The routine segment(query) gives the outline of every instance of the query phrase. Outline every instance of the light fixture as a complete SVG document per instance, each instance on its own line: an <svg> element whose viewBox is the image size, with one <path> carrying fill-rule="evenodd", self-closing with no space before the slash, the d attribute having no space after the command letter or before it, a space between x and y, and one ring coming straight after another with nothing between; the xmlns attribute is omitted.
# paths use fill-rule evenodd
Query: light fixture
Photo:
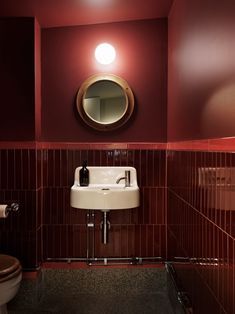
<svg viewBox="0 0 235 314"><path fill-rule="evenodd" d="M104 65L106 65L110 64L115 60L116 54L115 48L110 44L106 43L102 43L98 45L95 50L95 57L98 62Z"/></svg>

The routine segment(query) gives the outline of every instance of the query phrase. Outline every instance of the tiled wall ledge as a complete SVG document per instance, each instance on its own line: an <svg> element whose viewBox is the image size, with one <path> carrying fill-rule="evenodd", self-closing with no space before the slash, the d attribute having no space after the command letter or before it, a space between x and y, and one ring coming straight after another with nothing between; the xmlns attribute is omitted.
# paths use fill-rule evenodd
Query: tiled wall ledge
<svg viewBox="0 0 235 314"><path fill-rule="evenodd" d="M81 143L59 142L38 142L37 144L37 148L46 149L73 149L98 150L119 149L127 149L131 150L133 149L150 150L148 149L155 150L159 150L166 149L166 143L145 143L147 142L139 143L106 143L108 142L102 143Z"/></svg>
<svg viewBox="0 0 235 314"><path fill-rule="evenodd" d="M0 149L30 149L34 148L39 149L65 149L96 150L101 150L118 149L139 150L137 149L146 150L162 150L166 149L167 145L166 143L152 143L144 142L136 143L138 142L128 143L129 142L123 143L92 143L70 142L6 142L2 141L4 142L0 142Z"/></svg>
<svg viewBox="0 0 235 314"><path fill-rule="evenodd" d="M0 141L0 149L35 149L36 147L36 142L32 141L28 142L29 141Z"/></svg>
<svg viewBox="0 0 235 314"><path fill-rule="evenodd" d="M167 150L175 150L196 151L212 151L235 152L235 137L227 137L225 138L212 139L200 140L193 140L174 142L168 142L167 145Z"/></svg>
<svg viewBox="0 0 235 314"><path fill-rule="evenodd" d="M214 151L235 152L235 137L228 137L224 138L213 139L197 140L193 140L173 142L164 143L146 142L136 142L114 143L110 143L106 142L102 143L98 143L66 142L49 142L27 141L23 142L17 141L4 141L0 142L0 149L66 149L94 150L122 149L135 150L141 149L142 150L173 150L196 151Z"/></svg>

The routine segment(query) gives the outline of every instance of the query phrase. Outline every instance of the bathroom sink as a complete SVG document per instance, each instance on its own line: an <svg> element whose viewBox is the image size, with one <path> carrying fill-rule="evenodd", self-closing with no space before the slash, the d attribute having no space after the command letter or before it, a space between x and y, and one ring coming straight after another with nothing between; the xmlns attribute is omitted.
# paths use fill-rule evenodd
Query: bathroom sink
<svg viewBox="0 0 235 314"><path fill-rule="evenodd" d="M89 167L90 184L84 187L79 185L79 171L81 167L75 169L75 180L74 184L71 188L70 201L72 207L76 208L94 210L100 210L104 212L123 209L139 207L139 189L137 182L136 170L132 167ZM117 183L115 183L125 176L125 171L130 171L130 186L126 186L124 179Z"/></svg>

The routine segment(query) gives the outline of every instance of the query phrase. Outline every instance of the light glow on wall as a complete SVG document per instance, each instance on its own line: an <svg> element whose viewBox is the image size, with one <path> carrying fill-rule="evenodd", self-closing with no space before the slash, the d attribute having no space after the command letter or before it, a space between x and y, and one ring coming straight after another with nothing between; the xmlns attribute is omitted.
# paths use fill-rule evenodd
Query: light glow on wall
<svg viewBox="0 0 235 314"><path fill-rule="evenodd" d="M231 81L226 83L219 88L218 86L205 104L202 114L202 131L212 137L214 133L214 130L219 130L221 134L232 134L234 129L235 113L235 106L234 108L235 100L235 82Z"/></svg>
<svg viewBox="0 0 235 314"><path fill-rule="evenodd" d="M102 43L98 45L95 50L95 57L96 59L100 64L107 65L111 64L115 59L116 57L116 53L115 48L110 44L106 43Z"/></svg>

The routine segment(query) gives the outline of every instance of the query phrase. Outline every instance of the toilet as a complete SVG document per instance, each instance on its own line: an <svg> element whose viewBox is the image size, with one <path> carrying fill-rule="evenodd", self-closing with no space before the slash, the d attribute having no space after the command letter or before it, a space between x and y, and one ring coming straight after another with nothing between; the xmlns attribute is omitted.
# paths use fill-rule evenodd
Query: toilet
<svg viewBox="0 0 235 314"><path fill-rule="evenodd" d="M19 289L21 280L22 278L22 270L21 265L18 259L14 257L8 255L4 255L0 254L0 314L7 314L7 304L17 293Z"/></svg>

